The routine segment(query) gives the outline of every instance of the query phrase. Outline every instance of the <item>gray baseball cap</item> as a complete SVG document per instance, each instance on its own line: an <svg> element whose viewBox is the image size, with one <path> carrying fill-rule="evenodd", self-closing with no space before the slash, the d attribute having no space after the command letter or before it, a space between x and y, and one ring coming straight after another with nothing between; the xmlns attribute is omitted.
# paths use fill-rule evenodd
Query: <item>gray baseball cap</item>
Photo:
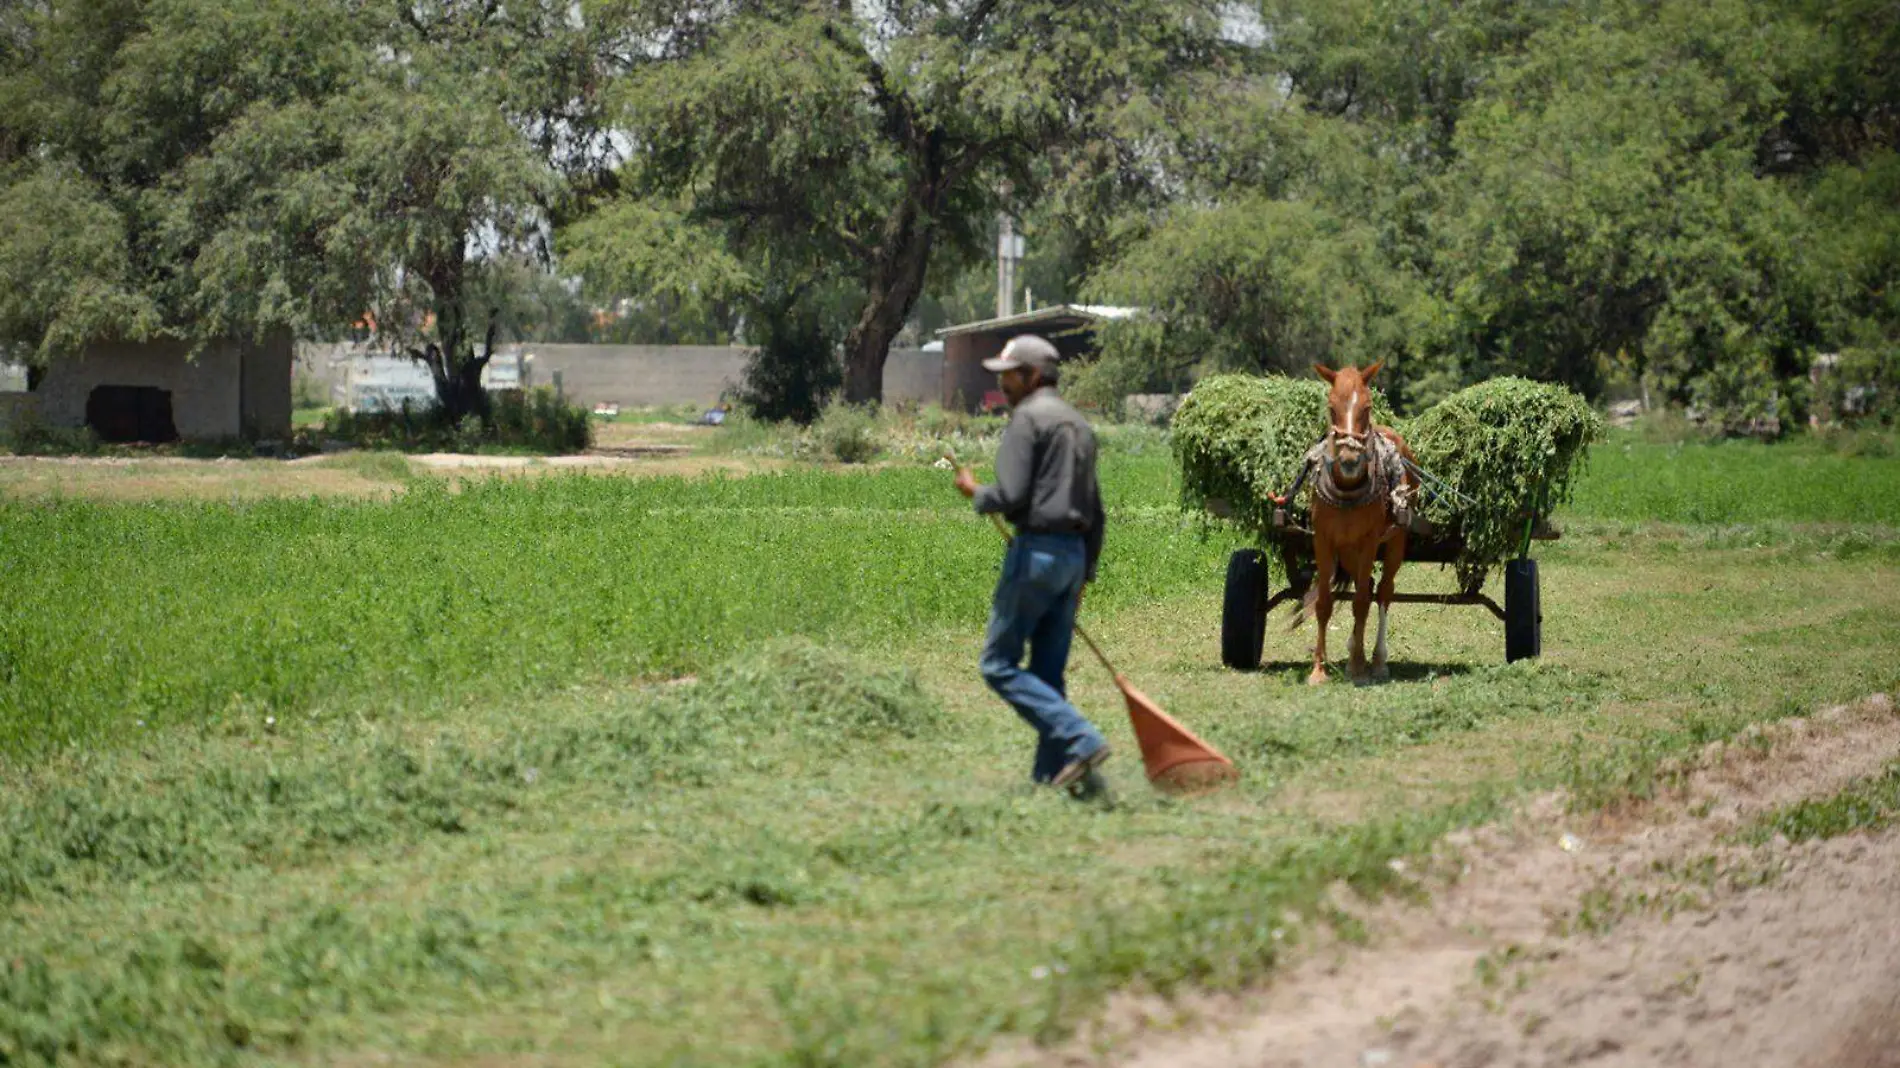
<svg viewBox="0 0 1900 1068"><path fill-rule="evenodd" d="M1000 372L1022 368L1040 369L1046 372L1055 369L1059 356L1058 351L1054 345L1040 336L1025 334L1011 338L996 357L982 361L983 368L992 372Z"/></svg>

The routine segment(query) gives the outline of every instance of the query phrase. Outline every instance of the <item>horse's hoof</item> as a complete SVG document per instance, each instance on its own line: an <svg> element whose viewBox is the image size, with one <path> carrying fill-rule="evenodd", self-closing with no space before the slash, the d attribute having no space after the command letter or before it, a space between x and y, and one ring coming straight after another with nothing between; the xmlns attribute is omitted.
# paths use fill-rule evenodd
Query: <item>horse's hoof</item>
<svg viewBox="0 0 1900 1068"><path fill-rule="evenodd" d="M1307 682L1309 686L1319 686L1324 685L1329 681L1326 673L1322 670L1317 670L1308 676Z"/></svg>
<svg viewBox="0 0 1900 1068"><path fill-rule="evenodd" d="M1372 670L1372 677L1374 681L1384 682L1389 681L1391 676L1388 664L1382 663L1375 663Z"/></svg>

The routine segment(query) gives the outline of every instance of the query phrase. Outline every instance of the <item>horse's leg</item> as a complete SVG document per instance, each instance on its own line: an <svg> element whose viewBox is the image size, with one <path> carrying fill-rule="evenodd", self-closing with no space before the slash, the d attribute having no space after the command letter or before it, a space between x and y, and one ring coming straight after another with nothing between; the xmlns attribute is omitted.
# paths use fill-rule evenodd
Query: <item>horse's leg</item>
<svg viewBox="0 0 1900 1068"><path fill-rule="evenodd" d="M1389 677L1387 639L1387 621L1388 613L1395 591L1395 577L1402 564L1406 548L1406 535L1401 532L1388 540L1383 549L1383 566L1377 595L1379 608L1378 630L1373 665L1373 674L1376 679L1384 680Z"/></svg>
<svg viewBox="0 0 1900 1068"><path fill-rule="evenodd" d="M1315 572L1312 581L1317 590L1314 611L1316 634L1313 668L1308 680L1310 685L1320 685L1329 681L1325 666L1327 629L1332 611L1334 598L1333 577L1336 566L1334 547L1324 536L1315 536Z"/></svg>
<svg viewBox="0 0 1900 1068"><path fill-rule="evenodd" d="M1360 558L1351 562L1354 586L1353 599L1354 624L1350 646L1349 674L1356 681L1363 679L1367 672L1365 653L1365 633L1373 590L1372 567L1376 554L1374 550L1369 549L1360 554Z"/></svg>

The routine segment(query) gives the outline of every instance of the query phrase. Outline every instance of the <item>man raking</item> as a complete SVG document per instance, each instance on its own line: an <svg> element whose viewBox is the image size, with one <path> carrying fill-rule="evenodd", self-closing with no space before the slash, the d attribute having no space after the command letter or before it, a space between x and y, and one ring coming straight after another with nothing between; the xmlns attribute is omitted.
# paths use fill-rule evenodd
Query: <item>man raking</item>
<svg viewBox="0 0 1900 1068"><path fill-rule="evenodd" d="M967 469L958 469L955 484L981 514L1001 514L1015 529L994 595L980 666L984 680L1039 734L1031 778L1056 787L1087 787L1094 771L1111 753L1099 730L1066 699L1065 672L1083 590L1095 576L1103 542L1104 514L1096 472L1096 438L1084 418L1057 394L1057 349L1044 338L1024 334L1009 341L997 357L982 362L985 369L996 373L1012 412L996 458L996 484L980 486ZM1027 647L1027 670L1021 665Z"/></svg>

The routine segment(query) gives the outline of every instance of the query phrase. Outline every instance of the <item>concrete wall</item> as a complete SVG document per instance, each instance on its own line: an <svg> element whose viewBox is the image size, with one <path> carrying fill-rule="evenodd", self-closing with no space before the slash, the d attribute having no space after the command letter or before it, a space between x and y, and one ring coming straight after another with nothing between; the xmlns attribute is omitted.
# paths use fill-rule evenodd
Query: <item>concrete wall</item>
<svg viewBox="0 0 1900 1068"><path fill-rule="evenodd" d="M268 338L263 344L245 344L240 347L241 361L240 418L241 435L249 440L283 439L290 435L292 414L291 378L293 344L288 334Z"/></svg>
<svg viewBox="0 0 1900 1068"><path fill-rule="evenodd" d="M914 349L893 349L890 353L884 369L884 398L888 403L904 400L925 404L941 403L941 384L945 354Z"/></svg>
<svg viewBox="0 0 1900 1068"><path fill-rule="evenodd" d="M738 386L751 349L737 346L624 346L565 344L521 344L509 348L534 355L530 373L531 386L552 386L556 370L560 372L563 392L574 403L586 406L606 402L630 407L681 404L713 404L723 392ZM884 399L935 402L941 397L942 355L918 350L893 350L886 363ZM354 352L348 345L299 345L296 373L317 378L326 397L341 378L336 360Z"/></svg>
<svg viewBox="0 0 1900 1068"><path fill-rule="evenodd" d="M187 346L181 342L94 344L77 356L52 362L38 390L41 418L50 426L75 428L87 425L87 400L93 388L104 385L147 386L170 391L173 422L182 439L216 439L237 437L240 432L240 356L236 344L211 344L192 361L186 359Z"/></svg>
<svg viewBox="0 0 1900 1068"><path fill-rule="evenodd" d="M711 405L727 389L738 384L749 350L732 346L623 346L552 344L521 345L523 351L534 355L531 374L534 386L552 385L559 371L563 393L573 402L587 407L603 401L632 407L686 403Z"/></svg>

